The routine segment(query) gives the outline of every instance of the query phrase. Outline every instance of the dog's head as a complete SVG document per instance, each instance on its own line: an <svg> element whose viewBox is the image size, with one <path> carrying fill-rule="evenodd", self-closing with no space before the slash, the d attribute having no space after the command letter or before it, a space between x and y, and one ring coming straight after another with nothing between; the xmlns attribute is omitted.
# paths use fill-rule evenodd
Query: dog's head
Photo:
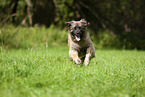
<svg viewBox="0 0 145 97"><path fill-rule="evenodd" d="M82 40L85 33L87 29L87 26L91 23L87 23L84 19L79 20L81 21L76 21L66 22L64 23L69 25L68 26L69 32L73 41L81 41Z"/></svg>

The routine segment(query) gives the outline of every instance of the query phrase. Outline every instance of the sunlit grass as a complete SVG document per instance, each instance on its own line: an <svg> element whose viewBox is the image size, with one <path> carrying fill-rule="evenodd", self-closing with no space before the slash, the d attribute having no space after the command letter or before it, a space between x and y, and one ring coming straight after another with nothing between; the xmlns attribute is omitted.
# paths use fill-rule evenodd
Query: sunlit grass
<svg viewBox="0 0 145 97"><path fill-rule="evenodd" d="M0 55L0 95L4 97L26 97L30 96L49 97L100 97L105 96L114 97L129 97L134 96L141 97L145 96L145 51L139 51L133 50L135 51L117 50L96 50L96 58L92 59L89 65L85 67L85 66L76 65L68 59L68 47L49 47L46 49L42 49L12 50L4 51L6 50L1 50Z"/></svg>

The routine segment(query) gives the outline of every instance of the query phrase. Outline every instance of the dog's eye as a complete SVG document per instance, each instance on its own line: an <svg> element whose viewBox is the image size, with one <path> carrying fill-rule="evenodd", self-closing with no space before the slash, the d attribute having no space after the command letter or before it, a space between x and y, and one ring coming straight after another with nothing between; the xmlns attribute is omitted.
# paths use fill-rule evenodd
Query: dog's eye
<svg viewBox="0 0 145 97"><path fill-rule="evenodd" d="M81 29L81 27L77 27L80 29Z"/></svg>

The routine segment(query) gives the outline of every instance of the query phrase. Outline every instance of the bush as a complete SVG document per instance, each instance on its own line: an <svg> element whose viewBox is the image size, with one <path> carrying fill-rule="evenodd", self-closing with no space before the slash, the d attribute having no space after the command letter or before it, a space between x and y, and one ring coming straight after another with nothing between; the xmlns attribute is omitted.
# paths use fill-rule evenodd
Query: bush
<svg viewBox="0 0 145 97"><path fill-rule="evenodd" d="M1 32L0 43L4 45L3 46L7 49L12 48L25 48L38 47L42 47L54 45L66 45L67 43L67 31L65 30L60 30L59 28L55 28L52 26L48 28L47 28L43 26L38 28L38 27L31 28L19 26L17 27L15 27L11 25L12 26L4 26L1 28Z"/></svg>
<svg viewBox="0 0 145 97"><path fill-rule="evenodd" d="M121 38L122 44L121 44L124 49L137 49L141 50L145 49L145 39L143 35L141 34L143 33L139 33L136 29L135 31L128 32L124 32Z"/></svg>
<svg viewBox="0 0 145 97"><path fill-rule="evenodd" d="M93 41L95 45L95 48L100 49L113 49L111 48L116 49L120 49L121 48L121 44L119 38L116 36L112 36L108 31L104 30L100 30L100 32L99 30L97 34L94 34L92 35L93 32L91 32L91 38Z"/></svg>
<svg viewBox="0 0 145 97"><path fill-rule="evenodd" d="M30 48L40 47L55 46L67 46L67 41L68 33L67 29L62 29L58 27L54 27L52 24L49 28L47 28L44 26L31 28L27 27L17 26L17 27L10 25L4 25L6 26L2 26L0 30L1 30L0 39L0 44L6 48L6 49L13 48L25 48L23 49ZM97 32L97 34L89 29L90 35L92 40L94 44L96 49L111 49L109 48L118 49L145 49L145 39L136 31L128 32L124 32L122 36L117 36L119 35L113 36L106 30L101 30Z"/></svg>

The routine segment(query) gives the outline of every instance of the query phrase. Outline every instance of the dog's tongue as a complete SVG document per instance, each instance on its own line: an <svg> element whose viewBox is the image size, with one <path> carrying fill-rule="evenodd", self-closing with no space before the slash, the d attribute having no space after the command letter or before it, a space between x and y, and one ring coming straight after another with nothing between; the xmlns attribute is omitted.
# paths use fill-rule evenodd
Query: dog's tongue
<svg viewBox="0 0 145 97"><path fill-rule="evenodd" d="M76 36L75 37L76 41L80 41L80 37Z"/></svg>

